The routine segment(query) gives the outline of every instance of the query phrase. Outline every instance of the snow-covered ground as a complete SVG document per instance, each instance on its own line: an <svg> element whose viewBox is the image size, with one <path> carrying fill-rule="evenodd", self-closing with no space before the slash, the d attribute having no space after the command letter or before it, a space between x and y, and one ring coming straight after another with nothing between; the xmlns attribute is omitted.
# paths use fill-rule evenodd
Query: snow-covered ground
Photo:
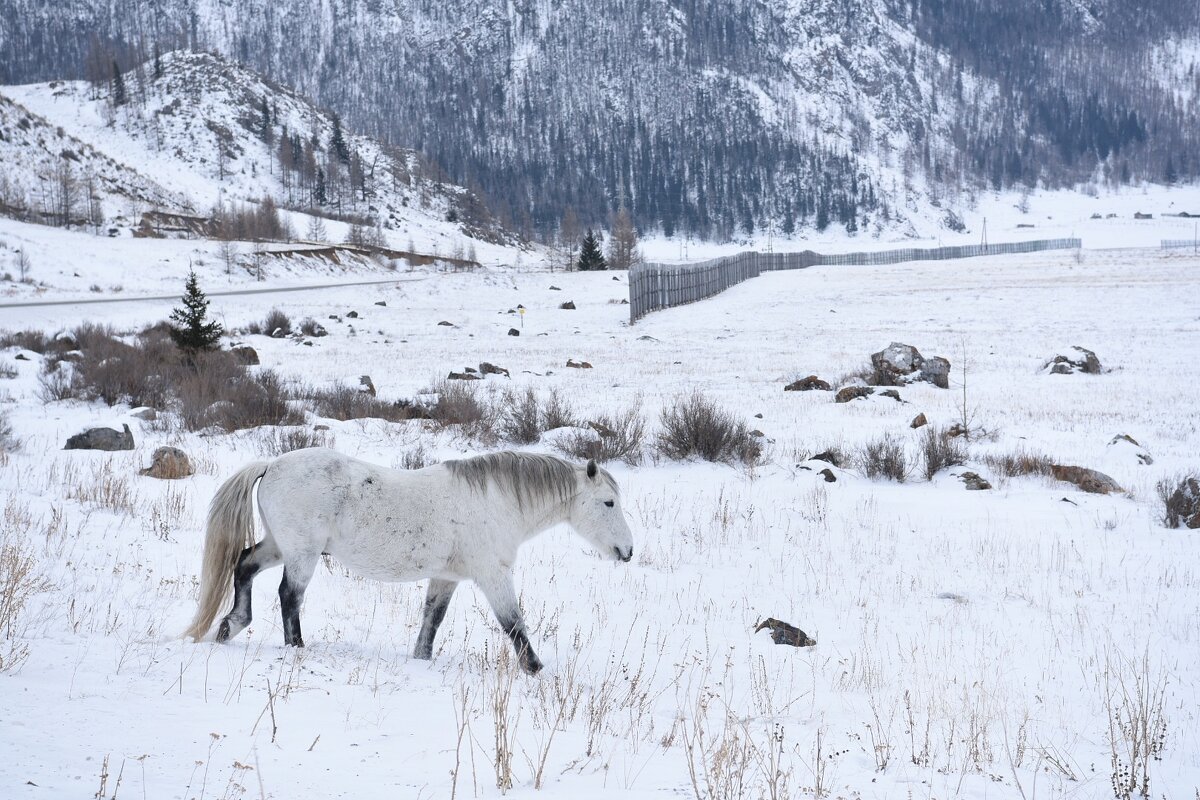
<svg viewBox="0 0 1200 800"><path fill-rule="evenodd" d="M698 388L766 435L766 461L754 469L650 459L636 468L613 463L636 539L635 562L615 567L560 530L524 550L516 580L545 671L536 678L505 675L496 659L508 646L477 590L459 589L429 663L409 659L420 620L423 585L382 585L320 567L303 610L307 648L284 649L273 572L257 581L253 627L226 646L177 640L193 611L205 509L220 480L261 453L261 433L199 436L129 419L126 408L37 399L38 356L1 350L0 403L23 447L0 461L0 531L33 554L50 587L33 599L23 636L29 660L0 679L0 793L5 797L496 797L497 717L511 736L513 797L1111 797L1110 718L1139 679L1164 688L1162 758L1149 764L1153 797L1192 797L1200 781L1200 575L1193 532L1162 528L1154 483L1200 462L1200 397L1194 392L1200 333L1200 258L1133 249L850 268L824 267L760 277L704 302L654 314L629 328L624 275L485 270L474 274L413 273L411 282L280 295L214 297L212 311L232 327L260 320L271 306L325 322L331 335L303 344L248 336L266 366L313 384L370 374L382 398L408 398L451 370L487 360L511 369L512 379L489 377L485 388L559 389L585 418L641 402L653 437L661 407ZM969 468L993 479L993 491L965 492L954 468L928 482L915 473L904 484L868 480L850 468L826 484L808 455L893 434L915 453L914 415L944 426L958 418L966 356L966 402L991 436L971 443ZM882 397L836 405L828 392L783 393L785 382L813 372L833 382L894 340L951 359L952 388L902 387L903 404ZM420 445L439 460L479 451L476 444L418 423L308 421L329 425L337 450L389 466ZM2 310L0 328L60 330L87 319L128 329L166 317L169 301ZM1098 497L1040 477L1000 479L980 459L1022 449L1110 473L1129 494ZM138 449L114 454L60 450L66 437L92 424L129 421ZM161 444L185 448L199 471L184 481L162 482L136 474ZM1041 363L1074 344L1092 348L1110 371L1100 375L1042 376ZM796 624L819 642L811 649L776 646L753 626L768 615ZM188 243L155 242L170 257L176 286ZM1112 438L1128 433L1155 457L1148 467ZM102 286L135 279L115 274L90 278ZM568 357L593 363L592 370L564 369Z"/></svg>
<svg viewBox="0 0 1200 800"><path fill-rule="evenodd" d="M911 218L913 237L901 231L874 236L863 232L851 237L837 225L822 233L809 230L788 239L775 230L760 229L752 236L741 235L736 241L720 244L659 237L642 241L642 248L647 260L665 262L695 261L750 250L783 252L810 249L825 253L976 244L986 241L1003 242L1078 237L1088 249L1133 248L1158 248L1163 239L1200 239L1200 186L1187 185L1177 186L1148 185L1141 187L1123 187L1118 191L1103 191L1091 196L1081 191L981 192L974 202L946 204L962 217L968 229L958 234L943 227L940 214L916 214ZM1135 214L1151 214L1153 219L1135 219Z"/></svg>

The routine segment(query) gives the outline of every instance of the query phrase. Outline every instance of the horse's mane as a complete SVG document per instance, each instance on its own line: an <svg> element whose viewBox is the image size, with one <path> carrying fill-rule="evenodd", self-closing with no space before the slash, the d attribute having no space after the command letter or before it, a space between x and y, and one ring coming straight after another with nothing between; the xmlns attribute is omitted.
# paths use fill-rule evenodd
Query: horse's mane
<svg viewBox="0 0 1200 800"><path fill-rule="evenodd" d="M519 507L538 502L565 502L577 494L577 468L572 462L554 456L512 451L502 451L459 460L449 460L444 463L454 477L465 482L475 490L486 493L490 480L502 491L517 501ZM614 492L619 491L616 482L608 472L601 468L598 474Z"/></svg>

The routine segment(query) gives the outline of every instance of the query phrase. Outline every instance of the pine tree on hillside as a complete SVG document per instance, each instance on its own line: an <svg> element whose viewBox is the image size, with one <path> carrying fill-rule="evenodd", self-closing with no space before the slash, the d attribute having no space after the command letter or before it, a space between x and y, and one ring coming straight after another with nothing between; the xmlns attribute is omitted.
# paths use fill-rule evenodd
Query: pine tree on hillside
<svg viewBox="0 0 1200 800"><path fill-rule="evenodd" d="M114 106L123 106L127 101L127 93L124 79L117 63L113 60L112 65L112 102Z"/></svg>
<svg viewBox="0 0 1200 800"><path fill-rule="evenodd" d="M349 163L350 158L350 154L348 146L345 140L339 114L332 114L333 130L330 141L330 147L339 159L344 163Z"/></svg>
<svg viewBox="0 0 1200 800"><path fill-rule="evenodd" d="M222 325L216 321L209 321L207 317L208 299L199 287L197 278L193 270L189 274L181 301L183 305L172 310L171 317L170 334L177 346L186 351L194 352L215 349L224 331Z"/></svg>
<svg viewBox="0 0 1200 800"><path fill-rule="evenodd" d="M608 266L600 248L600 244L596 234L589 228L582 242L579 259L577 263L577 270L584 271L606 270Z"/></svg>

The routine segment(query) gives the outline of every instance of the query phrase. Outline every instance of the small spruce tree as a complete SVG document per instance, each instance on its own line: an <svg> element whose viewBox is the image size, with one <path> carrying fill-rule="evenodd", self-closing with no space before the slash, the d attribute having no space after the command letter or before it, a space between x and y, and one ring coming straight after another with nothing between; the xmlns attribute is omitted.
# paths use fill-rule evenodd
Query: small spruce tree
<svg viewBox="0 0 1200 800"><path fill-rule="evenodd" d="M330 142L330 147L338 158L345 164L348 164L350 160L350 151L344 136L342 127L340 117L337 113L333 113L332 116L333 129Z"/></svg>
<svg viewBox="0 0 1200 800"><path fill-rule="evenodd" d="M127 101L127 92L123 76L117 63L113 60L112 65L112 104L117 107L125 105Z"/></svg>
<svg viewBox="0 0 1200 800"><path fill-rule="evenodd" d="M177 346L186 351L198 351L215 349L224 331L221 323L207 320L208 299L199 287L197 278L193 270L189 274L181 301L183 305L172 310L171 317L170 334Z"/></svg>
<svg viewBox="0 0 1200 800"><path fill-rule="evenodd" d="M596 234L589 228L581 244L580 254L577 265L579 271L607 270L607 263L601 251Z"/></svg>

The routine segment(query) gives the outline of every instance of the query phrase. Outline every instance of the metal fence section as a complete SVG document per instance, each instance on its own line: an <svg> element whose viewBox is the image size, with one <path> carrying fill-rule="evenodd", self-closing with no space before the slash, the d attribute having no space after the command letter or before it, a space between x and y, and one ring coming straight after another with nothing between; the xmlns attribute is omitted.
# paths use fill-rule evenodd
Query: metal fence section
<svg viewBox="0 0 1200 800"><path fill-rule="evenodd" d="M1200 252L1200 239L1194 239L1190 240L1161 240L1161 250L1191 250L1194 252Z"/></svg>
<svg viewBox="0 0 1200 800"><path fill-rule="evenodd" d="M930 248L918 248L825 255L811 251L780 253L747 252L697 263L676 265L645 262L631 269L628 280L631 323L654 311L686 304L710 297L763 272L800 269L818 265L881 265L914 261L956 259L990 255L1025 253L1048 250L1080 248L1081 239L1071 238L1008 243Z"/></svg>

